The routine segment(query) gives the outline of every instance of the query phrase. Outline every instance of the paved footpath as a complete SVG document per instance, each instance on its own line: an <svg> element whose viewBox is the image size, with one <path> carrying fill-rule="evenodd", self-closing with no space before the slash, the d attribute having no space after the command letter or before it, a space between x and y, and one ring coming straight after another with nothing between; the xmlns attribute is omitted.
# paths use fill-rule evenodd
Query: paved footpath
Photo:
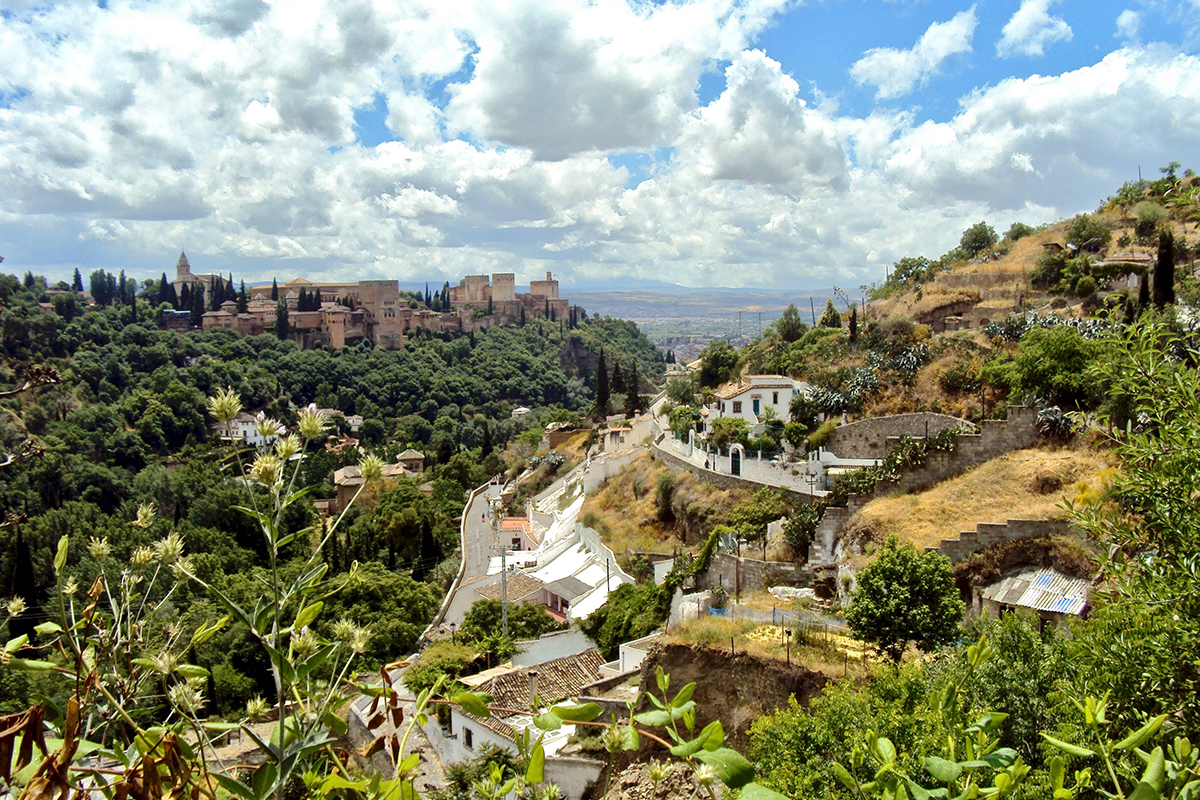
<svg viewBox="0 0 1200 800"><path fill-rule="evenodd" d="M464 512L464 548L463 555L466 565L462 581L448 607L444 624L461 625L465 614L475 600L479 599L475 589L499 581L500 575L487 577L487 572L491 557L495 552L491 522L490 498L496 497L502 487L489 483L488 490L477 495Z"/></svg>

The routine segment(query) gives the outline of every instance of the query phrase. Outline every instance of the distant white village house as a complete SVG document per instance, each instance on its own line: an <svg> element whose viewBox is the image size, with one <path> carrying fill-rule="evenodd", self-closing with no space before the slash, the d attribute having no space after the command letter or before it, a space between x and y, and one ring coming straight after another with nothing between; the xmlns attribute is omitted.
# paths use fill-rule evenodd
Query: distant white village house
<svg viewBox="0 0 1200 800"><path fill-rule="evenodd" d="M710 429L715 419L726 418L744 419L751 427L761 424L764 413L769 409L774 412L775 418L783 422L790 421L789 405L794 396L808 392L811 388L808 383L779 375L749 375L739 377L737 381L718 388L715 393L715 401L706 408L706 428Z"/></svg>

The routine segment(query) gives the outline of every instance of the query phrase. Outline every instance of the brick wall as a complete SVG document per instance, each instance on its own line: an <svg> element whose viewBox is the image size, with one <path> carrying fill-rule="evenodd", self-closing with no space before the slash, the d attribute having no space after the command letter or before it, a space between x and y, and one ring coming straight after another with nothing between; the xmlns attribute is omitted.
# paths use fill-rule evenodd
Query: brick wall
<svg viewBox="0 0 1200 800"><path fill-rule="evenodd" d="M1070 533L1073 527L1069 521L1061 519L1052 520L1042 519L1010 519L1005 523L979 523L974 531L963 532L957 539L943 539L940 545L935 548L931 547L926 550L935 550L948 558L955 564L975 553L998 544L1053 535Z"/></svg>
<svg viewBox="0 0 1200 800"><path fill-rule="evenodd" d="M970 422L951 416L929 412L922 412L864 419L838 427L826 449L842 458L883 458L889 450L889 440L900 436L921 437L960 427L975 428Z"/></svg>

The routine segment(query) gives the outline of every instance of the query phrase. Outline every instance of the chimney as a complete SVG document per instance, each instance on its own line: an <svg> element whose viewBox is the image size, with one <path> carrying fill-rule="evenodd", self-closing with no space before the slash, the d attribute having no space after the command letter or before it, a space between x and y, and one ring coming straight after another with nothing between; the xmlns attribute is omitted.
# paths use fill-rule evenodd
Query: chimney
<svg viewBox="0 0 1200 800"><path fill-rule="evenodd" d="M530 704L531 706L535 704L537 695L537 684L538 672L532 669L529 673L529 688Z"/></svg>
<svg viewBox="0 0 1200 800"><path fill-rule="evenodd" d="M552 275L551 271L547 271L546 276L546 280L548 281L552 280Z"/></svg>

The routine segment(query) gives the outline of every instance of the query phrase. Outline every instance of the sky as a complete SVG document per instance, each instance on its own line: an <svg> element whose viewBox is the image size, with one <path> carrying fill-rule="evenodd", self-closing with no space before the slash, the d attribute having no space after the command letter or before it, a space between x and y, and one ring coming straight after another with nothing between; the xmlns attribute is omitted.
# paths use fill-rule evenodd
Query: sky
<svg viewBox="0 0 1200 800"><path fill-rule="evenodd" d="M1036 225L1096 208L1121 185L1175 160L1192 167L1200 150L1200 0L677 0L150 0L97 2L4 0L0 7L0 249L5 270L68 278L73 269L124 269L138 279L171 272L182 248L197 272L219 271L247 279L456 281L465 274L516 272L521 283L551 272L566 286L667 284L802 289L880 281L887 266L907 254L936 257L955 245L965 227L984 219L1002 233L1014 220Z"/></svg>

